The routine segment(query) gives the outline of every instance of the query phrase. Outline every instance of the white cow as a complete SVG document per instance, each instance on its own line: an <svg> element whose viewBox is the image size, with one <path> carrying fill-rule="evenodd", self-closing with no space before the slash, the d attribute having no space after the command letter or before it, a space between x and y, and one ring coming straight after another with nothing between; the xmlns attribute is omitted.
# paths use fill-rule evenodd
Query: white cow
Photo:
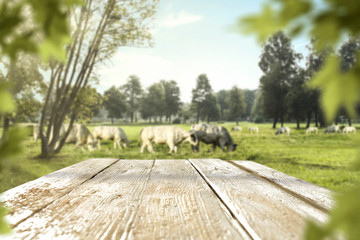
<svg viewBox="0 0 360 240"><path fill-rule="evenodd" d="M248 131L251 133L254 133L252 132L258 133L259 131L258 127L248 127Z"/></svg>
<svg viewBox="0 0 360 240"><path fill-rule="evenodd" d="M356 132L356 128L352 126L347 126L346 128L345 126L342 132L344 134L352 133L355 134Z"/></svg>
<svg viewBox="0 0 360 240"><path fill-rule="evenodd" d="M65 143L75 143L75 147L78 148L80 145L83 151L84 150L83 145L87 145L89 151L92 151L96 149L97 142L87 127L81 124L74 124L70 132L65 141ZM60 136L64 136L65 132L69 128L68 124L61 126L60 132Z"/></svg>
<svg viewBox="0 0 360 240"><path fill-rule="evenodd" d="M310 127L306 130L306 134L315 133L317 134L318 132L318 128L316 127Z"/></svg>
<svg viewBox="0 0 360 240"><path fill-rule="evenodd" d="M324 131L324 133L340 133L340 129L339 126L335 125L331 125L333 126L328 126Z"/></svg>
<svg viewBox="0 0 360 240"><path fill-rule="evenodd" d="M167 144L169 147L169 153L173 152L177 153L178 145L187 140L191 145L196 145L198 142L195 132L189 132L181 128L174 126L153 126L151 127L145 127L140 130L140 138L142 142L141 153L143 153L146 146L149 152L154 152L153 149L152 143L161 144Z"/></svg>
<svg viewBox="0 0 360 240"><path fill-rule="evenodd" d="M278 128L275 134L276 135L286 133L289 137L290 133L290 128L286 127L281 127L279 128Z"/></svg>
<svg viewBox="0 0 360 240"><path fill-rule="evenodd" d="M113 140L114 144L114 148L115 150L117 145L121 150L121 142L123 142L123 147L129 147L130 143L123 129L118 127L110 126L98 126L93 129L93 134L95 139L98 140L98 148L101 149L100 140Z"/></svg>
<svg viewBox="0 0 360 240"><path fill-rule="evenodd" d="M231 131L242 131L242 127L238 126L235 126L231 128Z"/></svg>
<svg viewBox="0 0 360 240"><path fill-rule="evenodd" d="M191 126L191 131L195 132L197 137L199 141L199 143L193 146L192 147L192 151L195 151L199 152L199 149L200 141L205 143L206 144L212 144L212 150L214 151L216 148L216 146L219 146L223 152L226 145L227 151L235 151L237 146L233 141L230 135L225 127L203 124L197 124Z"/></svg>

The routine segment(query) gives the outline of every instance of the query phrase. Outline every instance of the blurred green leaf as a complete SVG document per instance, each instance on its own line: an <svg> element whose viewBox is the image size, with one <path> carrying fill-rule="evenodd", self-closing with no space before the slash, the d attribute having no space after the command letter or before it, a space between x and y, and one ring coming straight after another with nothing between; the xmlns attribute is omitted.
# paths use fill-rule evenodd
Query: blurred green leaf
<svg viewBox="0 0 360 240"><path fill-rule="evenodd" d="M13 100L12 96L6 89L6 85L4 84L0 84L0 113L10 112L15 110L15 104Z"/></svg>
<svg viewBox="0 0 360 240"><path fill-rule="evenodd" d="M313 222L307 222L305 234L304 239L311 240L316 240L323 239L327 234L327 230L325 230L315 223Z"/></svg>
<svg viewBox="0 0 360 240"><path fill-rule="evenodd" d="M314 20L315 22L311 31L311 35L317 39L315 43L315 48L320 51L330 45L334 45L338 42L340 38L340 33L339 35L340 28L339 24L336 20L336 16L334 16L329 13L323 13L323 14L316 16L318 17Z"/></svg>
<svg viewBox="0 0 360 240"><path fill-rule="evenodd" d="M277 0L277 2L280 2L282 7L280 11L279 9L280 17L281 21L285 24L289 21L293 19L301 16L305 14L306 14L312 10L312 5L310 1L306 0Z"/></svg>
<svg viewBox="0 0 360 240"><path fill-rule="evenodd" d="M23 153L23 146L20 142L29 134L29 130L26 128L16 128L14 127L10 129L6 136L4 141L1 142L0 147L0 159L5 159L5 158L19 154ZM1 169L1 164L0 166L0 171Z"/></svg>
<svg viewBox="0 0 360 240"><path fill-rule="evenodd" d="M317 73L311 82L312 86L318 87L322 90L321 101L325 111L326 120L330 121L334 118L340 106L344 106L352 117L356 115L355 108L356 105L359 100L359 96L360 82L353 71L349 71L345 73L340 73L340 60L336 57L332 56L327 58L326 63L323 69Z"/></svg>
<svg viewBox="0 0 360 240"><path fill-rule="evenodd" d="M9 224L4 220L5 215L8 213L8 209L3 206L2 205L0 202L0 234L6 234L11 232L11 228Z"/></svg>
<svg viewBox="0 0 360 240"><path fill-rule="evenodd" d="M19 52L34 53L39 53L43 60L47 62L51 56L56 58L62 61L66 61L66 53L65 46L70 40L70 29L68 15L71 7L83 4L83 0L68 0L64 1L52 0L21 0L10 4L8 1L3 1L0 7L0 45L1 53L8 56L14 60ZM32 10L32 21L27 21L29 16L24 14L25 9L30 6ZM35 35L40 37L34 38ZM30 22L33 24L26 24Z"/></svg>
<svg viewBox="0 0 360 240"><path fill-rule="evenodd" d="M259 15L252 15L244 17L238 19L238 27L239 25L238 31L247 34L253 34L253 33L257 34L258 41L262 42L266 40L268 36L277 31L278 31L284 27L283 23L278 20L280 19L276 18L276 13L270 5L264 5L262 11Z"/></svg>

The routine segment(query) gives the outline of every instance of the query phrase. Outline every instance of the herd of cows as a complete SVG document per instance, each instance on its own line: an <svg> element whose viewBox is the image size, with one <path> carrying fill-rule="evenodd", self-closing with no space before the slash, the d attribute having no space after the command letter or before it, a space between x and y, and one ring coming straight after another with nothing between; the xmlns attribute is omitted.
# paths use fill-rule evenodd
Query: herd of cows
<svg viewBox="0 0 360 240"><path fill-rule="evenodd" d="M188 141L191 145L192 152L200 152L200 142L207 144L212 144L212 150L214 151L218 145L224 151L235 151L237 144L234 143L227 129L222 126L203 124L192 125L189 132L177 126L157 126L143 127L140 131L138 145L142 142L140 152L143 153L146 148L150 152L154 152L153 147L153 143L160 144L167 144L169 148L169 153L177 153L179 145L183 142ZM130 143L125 132L122 128L113 126L100 126L94 127L92 134L86 126L79 124L74 124L64 143L75 143L75 148L87 146L90 152L96 149L101 149L101 140L112 140L115 148L129 147ZM323 133L341 133L339 126L334 125L326 128ZM290 128L286 127L279 127L275 133L275 135L283 134L290 135ZM32 124L33 132L33 137L36 142L40 134L38 124ZM349 126L342 129L342 134L356 133L356 128ZM64 136L69 127L67 124L62 124L60 131L60 137ZM315 127L311 127L306 130L306 134L318 133L319 129ZM259 133L258 127L248 127L247 130L251 133ZM235 126L230 131L242 131L243 129L239 126Z"/></svg>

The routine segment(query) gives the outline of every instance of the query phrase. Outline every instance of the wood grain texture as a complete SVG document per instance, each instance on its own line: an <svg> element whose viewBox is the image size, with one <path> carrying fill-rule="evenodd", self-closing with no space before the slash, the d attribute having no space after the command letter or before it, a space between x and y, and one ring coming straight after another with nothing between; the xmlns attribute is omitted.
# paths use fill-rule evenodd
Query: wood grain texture
<svg viewBox="0 0 360 240"><path fill-rule="evenodd" d="M132 226L142 199L143 192L146 187L154 161L152 160L120 160L91 179L85 182L69 193L55 201L16 227L14 239L124 239L128 237L128 233Z"/></svg>
<svg viewBox="0 0 360 240"><path fill-rule="evenodd" d="M241 228L239 224L230 214L223 204L212 191L206 183L187 160L156 160L155 164L153 169L136 218L129 234L134 239L249 239L247 233Z"/></svg>
<svg viewBox="0 0 360 240"><path fill-rule="evenodd" d="M235 212L234 215L240 217L239 222L245 222L250 226L261 239L302 239L303 229L307 218L313 219L319 222L325 222L327 218L327 214L301 200L261 178L243 170L228 162L217 159L189 159L192 163L207 180L209 185L216 191L219 197L224 201L228 208Z"/></svg>
<svg viewBox="0 0 360 240"><path fill-rule="evenodd" d="M323 209L326 211L330 210L334 205L333 192L328 189L319 186L291 176L290 176L266 166L257 163L252 161L232 161L232 162L245 170L262 177L273 183L278 185L283 188L306 199L309 203L314 205L321 209Z"/></svg>
<svg viewBox="0 0 360 240"><path fill-rule="evenodd" d="M11 225L15 226L62 196L68 193L78 186L114 163L118 159L89 159L57 171L42 177L6 191L0 195L0 201L12 210L7 217L8 221Z"/></svg>

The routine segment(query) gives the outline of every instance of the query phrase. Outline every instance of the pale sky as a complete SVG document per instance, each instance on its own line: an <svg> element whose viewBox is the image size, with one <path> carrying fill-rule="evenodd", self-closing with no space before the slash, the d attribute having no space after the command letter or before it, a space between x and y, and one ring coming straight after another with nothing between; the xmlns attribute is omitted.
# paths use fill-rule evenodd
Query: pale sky
<svg viewBox="0 0 360 240"><path fill-rule="evenodd" d="M134 74L138 76L144 89L161 80L175 80L180 88L182 102L191 102L191 92L195 85L197 77L201 74L206 73L215 92L224 89L230 89L234 86L244 89L254 89L258 88L261 71L258 66L259 59L262 49L253 36L241 35L230 30L232 24L236 24L237 17L259 12L264 0L250 1L238 0L161 0L153 24L153 38L155 45L151 48L137 48L121 47L112 60L112 64L102 67L100 71L100 82L97 88L102 93L113 85L118 87L126 83L129 76ZM292 42L297 51L304 48L306 42L299 40Z"/></svg>

